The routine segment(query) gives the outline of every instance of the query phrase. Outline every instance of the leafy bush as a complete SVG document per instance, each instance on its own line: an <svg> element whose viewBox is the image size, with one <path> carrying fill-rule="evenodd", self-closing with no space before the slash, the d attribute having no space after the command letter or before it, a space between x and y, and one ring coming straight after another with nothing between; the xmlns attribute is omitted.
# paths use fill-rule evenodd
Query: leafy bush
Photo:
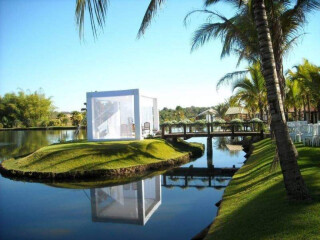
<svg viewBox="0 0 320 240"><path fill-rule="evenodd" d="M49 123L49 120L44 120L40 122L40 126L43 127L47 127Z"/></svg>
<svg viewBox="0 0 320 240"><path fill-rule="evenodd" d="M260 119L258 118L254 118L252 119L248 122L256 123L260 123L264 122Z"/></svg>
<svg viewBox="0 0 320 240"><path fill-rule="evenodd" d="M48 126L60 126L61 125L61 121L58 119L52 119L54 120L50 120L48 123Z"/></svg>
<svg viewBox="0 0 320 240"><path fill-rule="evenodd" d="M240 119L233 119L229 122L232 123L243 123L244 121Z"/></svg>
<svg viewBox="0 0 320 240"><path fill-rule="evenodd" d="M221 124L226 123L226 121L222 119L216 119L212 122L215 124Z"/></svg>
<svg viewBox="0 0 320 240"><path fill-rule="evenodd" d="M177 123L183 125L187 124L191 124L192 123L191 120L187 119L184 119L178 122L180 123Z"/></svg>

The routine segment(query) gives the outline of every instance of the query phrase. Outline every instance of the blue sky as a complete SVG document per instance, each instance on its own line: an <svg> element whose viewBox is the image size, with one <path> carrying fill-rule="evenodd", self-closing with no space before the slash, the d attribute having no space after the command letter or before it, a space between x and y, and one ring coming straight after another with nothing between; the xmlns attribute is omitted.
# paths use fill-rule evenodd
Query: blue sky
<svg viewBox="0 0 320 240"><path fill-rule="evenodd" d="M92 36L90 26L87 21L84 41L80 41L76 27L74 13L76 1L64 0L0 0L0 95L20 89L34 91L42 87L47 96L51 96L57 109L65 111L79 110L83 105L87 91L102 91L123 89L140 88L145 94L158 97L159 107L192 106L211 106L223 101L231 94L230 87L225 87L217 92L215 86L218 80L227 73L236 70L236 58L231 56L220 60L221 44L219 40L212 41L204 47L190 54L190 40L194 29L204 20L200 17L194 17L188 29L183 24L183 19L188 12L203 7L203 1L187 0L168 0L143 38L136 40L137 31L149 0L110 0L110 4L104 32L100 32L98 39L94 40ZM301 62L303 57L307 58L314 63L320 65L320 49L319 45L320 33L320 12L309 15L309 23L305 28L306 35L284 60L285 69ZM220 4L213 8L228 16L232 11L226 4ZM242 69L247 65L243 63L238 69Z"/></svg>

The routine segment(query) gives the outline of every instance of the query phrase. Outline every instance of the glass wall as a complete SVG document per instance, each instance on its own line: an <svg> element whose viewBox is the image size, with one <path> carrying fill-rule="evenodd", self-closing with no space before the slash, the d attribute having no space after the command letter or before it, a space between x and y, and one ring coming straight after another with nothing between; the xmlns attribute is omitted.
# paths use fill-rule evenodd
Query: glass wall
<svg viewBox="0 0 320 240"><path fill-rule="evenodd" d="M141 96L141 122L142 136L146 136L153 133L154 127L154 107L153 98L152 98Z"/></svg>
<svg viewBox="0 0 320 240"><path fill-rule="evenodd" d="M108 139L131 138L135 138L134 108L134 95L124 96L102 97L92 97L92 127L93 139Z"/></svg>

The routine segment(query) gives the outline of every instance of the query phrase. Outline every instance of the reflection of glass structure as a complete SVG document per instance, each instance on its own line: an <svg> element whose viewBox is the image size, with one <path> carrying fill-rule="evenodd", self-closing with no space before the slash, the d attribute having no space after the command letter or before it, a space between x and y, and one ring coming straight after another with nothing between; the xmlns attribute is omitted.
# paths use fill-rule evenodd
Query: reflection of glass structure
<svg viewBox="0 0 320 240"><path fill-rule="evenodd" d="M88 140L112 140L117 139L117 140L140 139L159 130L159 115L157 107L157 99L141 96L138 89L133 89L131 90L112 91L102 92L91 92L87 93L87 134Z"/></svg>
<svg viewBox="0 0 320 240"><path fill-rule="evenodd" d="M141 180L141 181L118 186L94 189L91 189L92 220L96 222L106 222L123 223L145 225L151 216L161 204L161 180L159 175L150 179Z"/></svg>

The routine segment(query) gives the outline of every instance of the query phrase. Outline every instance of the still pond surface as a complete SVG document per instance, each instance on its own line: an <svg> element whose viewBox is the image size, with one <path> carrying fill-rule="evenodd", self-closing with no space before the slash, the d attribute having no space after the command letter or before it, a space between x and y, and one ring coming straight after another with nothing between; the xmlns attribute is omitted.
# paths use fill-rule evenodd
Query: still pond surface
<svg viewBox="0 0 320 240"><path fill-rule="evenodd" d="M185 178L177 176L165 176L161 175L131 183L109 187L86 189L72 189L60 188L38 183L30 183L11 180L0 176L0 239L190 239L211 223L216 215L217 209L215 205L222 197L224 189L230 179L226 177L216 177L212 179L205 177L189 177L186 184ZM12 157L24 155L34 151L43 146L53 143L74 138L74 130L52 131L24 131L0 132L0 161ZM192 162L181 166L186 168L192 165L196 168L206 168L212 164L216 167L240 167L244 160L245 153L241 151L229 151L227 146L231 139L225 138L215 138L213 142L213 157L208 159L206 154ZM206 143L206 138L194 138L187 141ZM79 138L85 138L85 132L81 132Z"/></svg>

